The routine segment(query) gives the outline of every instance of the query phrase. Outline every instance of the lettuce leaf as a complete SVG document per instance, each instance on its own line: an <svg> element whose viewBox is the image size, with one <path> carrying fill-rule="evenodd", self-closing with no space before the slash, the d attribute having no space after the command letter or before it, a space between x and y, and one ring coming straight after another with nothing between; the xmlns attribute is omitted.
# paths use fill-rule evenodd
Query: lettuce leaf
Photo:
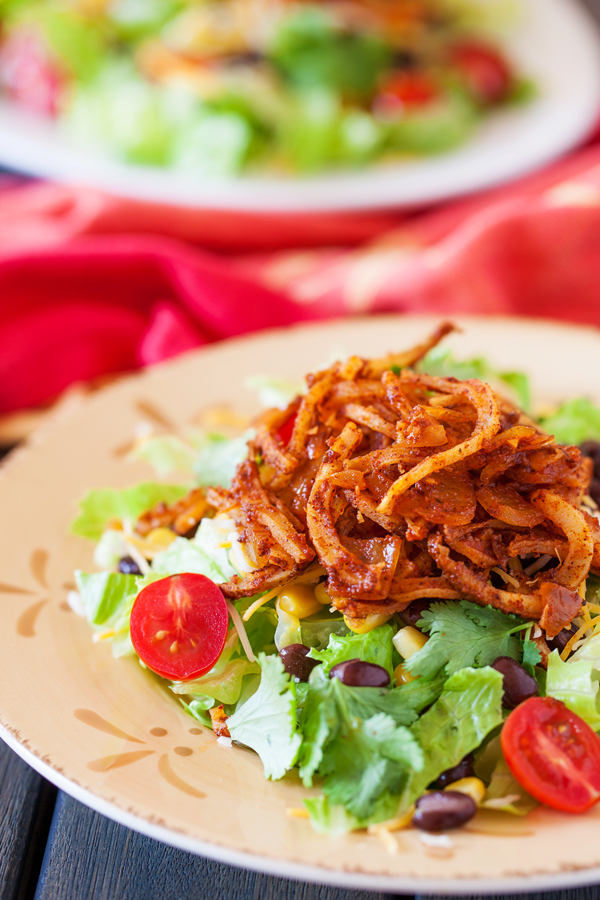
<svg viewBox="0 0 600 900"><path fill-rule="evenodd" d="M261 375L256 375L245 378L245 386L252 390L257 391L260 404L267 409L273 408L286 409L293 400L304 392L304 385L300 382L294 382L281 377Z"/></svg>
<svg viewBox="0 0 600 900"><path fill-rule="evenodd" d="M396 629L387 624L378 627L365 634L359 634L351 633L347 635L330 634L327 649L321 650L311 649L309 656L322 662L324 672L328 673L333 666L345 661L356 658L382 666L393 676L392 658L393 654L393 646L392 639Z"/></svg>
<svg viewBox="0 0 600 900"><path fill-rule="evenodd" d="M465 361L457 361L450 350L441 347L437 347L430 351L418 365L418 369L428 374L440 377L446 377L451 376L462 380L475 378L487 382L496 380L510 388L519 406L526 411L530 410L531 404L531 389L528 377L523 372L502 372L495 369L485 358L481 357Z"/></svg>
<svg viewBox="0 0 600 900"><path fill-rule="evenodd" d="M194 470L198 484L202 486L216 486L229 487L239 463L246 458L248 451L247 443L255 434L254 429L249 429L237 438L229 438L220 434L210 433L202 436L197 447L197 455L194 464Z"/></svg>
<svg viewBox="0 0 600 900"><path fill-rule="evenodd" d="M540 419L540 423L544 430L553 435L559 443L578 445L587 440L593 440L600 441L600 408L585 398L576 398L563 404L553 415Z"/></svg>
<svg viewBox="0 0 600 900"><path fill-rule="evenodd" d="M442 695L410 728L412 734L421 746L424 756L424 765L420 770L411 772L403 797L402 808L407 809L442 772L456 765L469 753L475 750L489 733L503 722L501 700L503 692L502 675L490 667L476 669L468 667L455 673L446 681Z"/></svg>
<svg viewBox="0 0 600 900"><path fill-rule="evenodd" d="M178 537L166 549L155 555L152 564L153 572L165 576L183 573L195 573L204 575L216 583L221 583L225 580L220 571L208 557L189 539Z"/></svg>
<svg viewBox="0 0 600 900"><path fill-rule="evenodd" d="M596 731L600 730L600 711L598 694L600 675L600 658L572 658L565 662L561 660L559 653L556 649L549 655L546 685L546 694L562 702L585 721Z"/></svg>
<svg viewBox="0 0 600 900"><path fill-rule="evenodd" d="M83 605L88 622L93 626L109 627L123 612L129 603L130 599L137 595L136 576L118 573L104 572L88 574L76 569L74 574L77 586Z"/></svg>
<svg viewBox="0 0 600 900"><path fill-rule="evenodd" d="M160 501L170 504L184 496L190 490L187 486L164 484L152 482L145 482L123 489L100 489L89 492L79 504L79 514L71 526L71 533L97 541L101 536L105 525L111 519L137 519L139 515Z"/></svg>
<svg viewBox="0 0 600 900"><path fill-rule="evenodd" d="M296 724L296 707L295 684L284 670L283 663L278 656L267 656L261 653L258 658L261 671L261 680L258 689L226 722L232 738L256 751L263 762L265 778L278 780L295 764L302 740Z"/></svg>
<svg viewBox="0 0 600 900"><path fill-rule="evenodd" d="M131 454L132 458L145 460L151 465L159 476L164 476L172 472L184 473L193 476L197 453L194 447L176 435L158 435L145 438L137 443Z"/></svg>

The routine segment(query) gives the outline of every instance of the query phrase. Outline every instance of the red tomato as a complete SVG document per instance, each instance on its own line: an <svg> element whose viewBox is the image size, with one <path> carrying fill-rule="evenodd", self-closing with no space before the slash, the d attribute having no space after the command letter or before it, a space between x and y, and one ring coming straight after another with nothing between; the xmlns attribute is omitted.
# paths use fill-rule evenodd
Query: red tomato
<svg viewBox="0 0 600 900"><path fill-rule="evenodd" d="M63 80L59 72L50 59L43 42L34 32L20 31L11 35L0 48L0 82L8 96L29 108L47 115L55 115L58 111L60 97L63 87Z"/></svg>
<svg viewBox="0 0 600 900"><path fill-rule="evenodd" d="M284 445L288 445L292 435L295 422L297 417L296 412L288 418L278 430L277 435Z"/></svg>
<svg viewBox="0 0 600 900"><path fill-rule="evenodd" d="M424 73L414 72L400 72L392 75L385 81L375 102L376 108L383 113L393 112L403 107L416 107L425 105L435 99L439 93L438 87L429 76Z"/></svg>
<svg viewBox="0 0 600 900"><path fill-rule="evenodd" d="M139 656L151 670L166 678L184 681L200 677L210 670L219 658L225 643L228 627L228 611L225 598L217 586L204 575L187 573L168 577L147 586L138 594L132 609L130 627L132 643Z"/></svg>
<svg viewBox="0 0 600 900"><path fill-rule="evenodd" d="M501 732L501 745L507 763L516 780L537 800L557 810L574 813L583 812L600 799L600 739L584 721L558 700L548 697L534 697L520 704L508 717Z"/></svg>
<svg viewBox="0 0 600 900"><path fill-rule="evenodd" d="M488 45L477 42L465 42L454 46L450 52L450 61L461 77L467 89L477 101L483 104L492 104L500 102L508 96L512 82L512 74L508 63L498 50Z"/></svg>

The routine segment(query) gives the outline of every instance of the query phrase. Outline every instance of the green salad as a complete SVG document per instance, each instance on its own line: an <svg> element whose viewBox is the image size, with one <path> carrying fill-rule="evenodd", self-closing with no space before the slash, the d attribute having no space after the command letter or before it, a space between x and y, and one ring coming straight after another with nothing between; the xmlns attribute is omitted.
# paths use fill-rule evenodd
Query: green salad
<svg viewBox="0 0 600 900"><path fill-rule="evenodd" d="M331 168L363 166L378 160L428 155L447 151L465 142L483 120L499 108L528 100L534 89L501 48L507 28L518 27L512 1L498 0L482 5L472 0L349 0L345 3L284 0L0 0L0 94L52 118L80 142L131 163L172 168L201 177L225 177L247 170L268 170L275 173L308 173Z"/></svg>

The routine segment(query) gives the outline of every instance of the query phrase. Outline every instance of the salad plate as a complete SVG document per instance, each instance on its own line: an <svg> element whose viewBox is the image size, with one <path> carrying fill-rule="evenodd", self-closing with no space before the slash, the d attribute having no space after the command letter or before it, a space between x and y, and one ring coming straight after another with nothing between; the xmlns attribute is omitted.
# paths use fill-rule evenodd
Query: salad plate
<svg viewBox="0 0 600 900"><path fill-rule="evenodd" d="M67 131L51 120L35 117L7 100L0 101L0 164L31 174L89 186L136 199L196 208L269 212L324 212L414 206L440 201L497 185L527 173L551 161L585 138L595 123L600 105L600 43L593 19L575 0L523 0L520 23L503 38L506 48L518 71L535 85L536 95L525 104L511 106L488 115L462 147L433 156L386 162L360 170L333 171L317 176L299 177L249 174L236 177L201 176L188 171L130 164L108 158L92 146L78 144Z"/></svg>
<svg viewBox="0 0 600 900"><path fill-rule="evenodd" d="M0 631L0 736L36 770L83 803L121 823L157 839L224 862L278 875L357 888L412 893L497 893L557 888L600 881L600 808L575 817L540 807L523 819L504 815L508 824L501 831L480 827L453 832L447 842L424 841L416 830L399 831L394 854L375 836L362 831L335 838L316 834L306 819L289 816L307 794L293 771L277 782L265 781L259 757L242 748L229 746L189 716L161 681L130 657L113 660L108 640L93 642L86 621L75 614L68 602L75 569L94 571L91 543L68 532L80 499L92 487L122 488L153 477L148 463L128 459L133 437L151 426L162 433L192 426L206 409L227 407L250 416L259 409L254 395L243 386L248 375L269 375L299 381L306 372L350 353L373 356L420 341L438 322L426 317L391 316L295 327L228 341L126 378L64 409L0 468L3 561L0 588L3 627ZM457 317L461 332L450 336L449 345L458 359L486 356L492 367L527 370L537 405L584 395L600 404L600 333L594 329L526 319Z"/></svg>

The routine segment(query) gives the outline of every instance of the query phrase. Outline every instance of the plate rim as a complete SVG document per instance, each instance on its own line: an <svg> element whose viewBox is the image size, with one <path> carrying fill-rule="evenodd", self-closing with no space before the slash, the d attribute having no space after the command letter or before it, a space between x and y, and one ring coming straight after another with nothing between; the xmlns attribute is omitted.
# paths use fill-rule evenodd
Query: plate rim
<svg viewBox="0 0 600 900"><path fill-rule="evenodd" d="M41 775L78 801L115 822L146 836L182 850L227 864L278 877L351 889L377 890L394 893L452 895L458 892L462 894L507 894L519 892L576 887L600 883L600 866L575 868L558 872L494 878L454 878L450 881L424 877L381 875L321 867L230 848L222 844L210 843L151 821L124 808L114 800L107 800L73 781L23 743L10 727L0 722L0 738L22 759ZM248 344L289 334L290 326L267 329L238 336L187 352L157 365L125 375L95 392L57 409L47 422L34 432L29 441L12 453L0 467L0 479L7 477L14 462L33 453L67 420L76 415L81 406L92 400L119 390L124 382L131 382L175 365L184 357L197 353L204 354L217 351L224 345ZM569 331L573 334L593 332L600 339L600 327L547 318L509 315L458 315L445 317L456 322L460 329L468 329L470 323L493 327L494 322ZM352 322L359 329L361 321L398 323L405 319L424 327L445 318L439 314L386 314L378 316L357 316L350 320L346 317L298 323L292 326L293 330L309 333L314 330L330 330L333 334L338 324Z"/></svg>
<svg viewBox="0 0 600 900"><path fill-rule="evenodd" d="M416 159L416 166L431 164L435 175L436 167L451 166L444 187L421 187L415 196L405 186L395 193L393 189L394 174L402 176L403 164L375 166L356 172L340 170L315 178L277 180L250 176L209 182L198 187L191 182L194 178L168 169L158 169L154 181L151 169L85 153L67 142L65 161L61 164L50 151L34 162L28 147L37 143L26 134L15 140L4 127L4 138L0 132L0 160L20 171L98 190L127 199L206 212L214 211L263 215L287 214L292 215L363 213L396 209L416 209L430 204L473 195L525 176L552 162L583 141L593 130L600 106L600 31L596 19L580 0L520 0L526 9L529 2L541 17L551 2L554 11L571 22L590 72L585 88L587 106L579 111L569 130L556 132L550 145L538 143L536 151L526 150L524 162L520 153L508 155L508 162L495 158L496 171L491 171L490 165L481 172L468 159L462 162L469 171L458 176L451 168L455 154L459 167L462 151L469 148L470 141L450 153ZM0 122L4 113L25 121L35 120L6 100L0 100ZM375 175L375 182L369 186L370 175ZM430 174L425 170L425 183Z"/></svg>

